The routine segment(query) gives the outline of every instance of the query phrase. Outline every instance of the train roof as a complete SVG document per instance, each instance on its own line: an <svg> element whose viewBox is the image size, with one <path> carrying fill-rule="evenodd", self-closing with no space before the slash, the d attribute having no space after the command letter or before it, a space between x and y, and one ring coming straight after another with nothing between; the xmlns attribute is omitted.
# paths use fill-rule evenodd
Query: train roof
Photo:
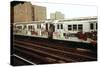
<svg viewBox="0 0 100 67"><path fill-rule="evenodd" d="M45 21L28 21L24 22L17 22L13 24L34 24L32 23L36 24L45 23Z"/></svg>
<svg viewBox="0 0 100 67"><path fill-rule="evenodd" d="M72 18L65 19L55 20L49 19L51 20L45 20L37 21L33 21L21 22L17 22L13 24L35 24L48 23L61 23L74 22L97 22L97 16L92 16L90 17L84 17Z"/></svg>
<svg viewBox="0 0 100 67"><path fill-rule="evenodd" d="M40 21L32 21L20 22L16 22L12 24L36 24L47 23L51 23L55 21L56 20L42 20Z"/></svg>
<svg viewBox="0 0 100 67"><path fill-rule="evenodd" d="M77 21L86 21L97 20L97 16L93 16L89 17L82 17L74 18L62 19L57 22L65 22L68 21L66 22Z"/></svg>

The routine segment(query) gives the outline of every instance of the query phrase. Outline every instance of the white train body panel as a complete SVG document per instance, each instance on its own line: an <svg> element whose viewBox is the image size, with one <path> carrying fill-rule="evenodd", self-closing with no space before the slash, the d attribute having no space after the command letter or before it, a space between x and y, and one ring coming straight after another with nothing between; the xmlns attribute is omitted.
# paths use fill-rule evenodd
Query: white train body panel
<svg viewBox="0 0 100 67"><path fill-rule="evenodd" d="M93 31L97 31L96 26L97 21L95 20L89 20L87 21L79 21L65 22L59 22L54 24L55 26L55 32L53 32L53 39L61 40L72 41L79 42L90 43L91 41L90 40L92 39L88 38L86 39L88 40L84 40L77 38L79 37L71 36L66 36L66 37L62 34L66 33L66 35L75 34L81 31L78 30L78 25L82 25L82 29L83 27L82 32L84 33ZM63 28L61 29L57 29L57 25L61 25L62 23ZM90 28L90 24L93 23L94 27L94 28L92 31ZM68 30L68 25L72 25L72 30ZM77 27L77 29L75 30L73 29L73 25L76 25ZM60 28L61 28L61 27L60 26Z"/></svg>
<svg viewBox="0 0 100 67"><path fill-rule="evenodd" d="M88 32L97 31L97 20L92 19L90 20L80 20L76 21L72 20L70 21L66 20L62 21L64 20L56 20L50 21L38 22L24 23L15 23L14 26L15 26L14 29L14 34L19 35L21 35L35 37L47 38L49 37L49 33L51 30L49 29L53 29L49 27L53 25L55 27L53 28L54 30L55 31L51 32L53 38L51 39L61 40L68 41L81 42L88 43L92 42L90 40L92 39L88 38L86 39L88 40L83 40L78 38L77 36L76 38L76 34L79 32L85 33ZM93 28L94 29L91 29L91 25Z"/></svg>

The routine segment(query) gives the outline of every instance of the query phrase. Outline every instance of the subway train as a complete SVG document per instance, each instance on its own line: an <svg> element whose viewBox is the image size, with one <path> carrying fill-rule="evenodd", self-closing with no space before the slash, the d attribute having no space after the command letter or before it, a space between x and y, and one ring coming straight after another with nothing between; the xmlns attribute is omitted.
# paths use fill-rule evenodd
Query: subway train
<svg viewBox="0 0 100 67"><path fill-rule="evenodd" d="M19 22L13 23L13 34L16 35L20 35L33 37L46 38L57 40L68 41L77 42L86 43L97 44L97 17L82 17L80 18L65 19L57 20L47 20L35 21L23 22Z"/></svg>

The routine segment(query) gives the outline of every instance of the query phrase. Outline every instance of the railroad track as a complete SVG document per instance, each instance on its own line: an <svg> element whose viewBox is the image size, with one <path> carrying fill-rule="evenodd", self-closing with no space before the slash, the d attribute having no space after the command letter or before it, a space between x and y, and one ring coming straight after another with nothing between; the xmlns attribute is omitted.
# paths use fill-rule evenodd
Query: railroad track
<svg viewBox="0 0 100 67"><path fill-rule="evenodd" d="M15 45L15 47L17 47L17 49L15 48L16 50L18 50L24 53L28 53L28 55L32 55L32 54L39 54L36 56L37 57L39 56L39 61L42 58L42 62L43 62L43 60L49 60L48 58L54 59L55 62L53 62L53 63L58 63L60 61L60 62L62 61L62 62L76 62L73 60L72 59L66 59L67 58L61 57L61 56L57 56L57 55L51 53L48 53L48 51L43 51L44 50L38 49L36 47L32 48L32 46L31 47L28 47L28 46L23 46L21 45L20 46L17 44L17 46ZM23 49L23 51L21 51L21 49ZM48 61L45 61L48 62ZM19 49L20 49L20 50ZM52 63L52 62L51 62Z"/></svg>
<svg viewBox="0 0 100 67"><path fill-rule="evenodd" d="M32 62L35 62L35 64L47 64L56 63L56 60L48 57L41 56L41 54L39 54L30 50L20 47L17 47L13 50L17 51L14 53L17 54L27 59Z"/></svg>
<svg viewBox="0 0 100 67"><path fill-rule="evenodd" d="M64 51L56 49L50 47L46 47L41 45L35 44L37 43L33 44L35 43L30 43L23 41L13 41L17 44L13 45L15 46L15 50L20 52L17 52L21 54L22 53L26 53L31 55L32 54L38 54L38 56L43 56L39 58L43 58L44 57L46 61L44 62L44 63L48 62L46 63L60 63L64 62L62 63L73 62L78 62L85 61L89 61L98 60L94 57L88 56L75 53ZM37 64L44 64L42 63L38 62L40 63Z"/></svg>
<svg viewBox="0 0 100 67"><path fill-rule="evenodd" d="M55 42L49 41L37 40L39 41L29 40L24 39L19 41L24 41L30 43L37 44L39 46L43 46L47 48L47 47L55 49L57 49L57 51L60 50L64 51L65 53L65 51L74 53L88 56L97 58L97 53L88 49L77 48L69 47L66 46L67 44L66 45L62 43L57 42L59 43Z"/></svg>

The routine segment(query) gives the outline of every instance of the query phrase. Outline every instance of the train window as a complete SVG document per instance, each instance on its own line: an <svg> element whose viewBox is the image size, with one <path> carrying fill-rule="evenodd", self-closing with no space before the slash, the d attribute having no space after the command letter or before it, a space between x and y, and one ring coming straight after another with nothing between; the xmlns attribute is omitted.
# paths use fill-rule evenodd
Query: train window
<svg viewBox="0 0 100 67"><path fill-rule="evenodd" d="M34 25L32 27L33 30L35 30Z"/></svg>
<svg viewBox="0 0 100 67"><path fill-rule="evenodd" d="M63 24L58 24L57 27L57 29L63 29Z"/></svg>
<svg viewBox="0 0 100 67"><path fill-rule="evenodd" d="M83 30L83 25L81 24L78 25L78 30L81 31Z"/></svg>
<svg viewBox="0 0 100 67"><path fill-rule="evenodd" d="M18 29L22 29L22 26L17 26Z"/></svg>
<svg viewBox="0 0 100 67"><path fill-rule="evenodd" d="M32 30L32 25L29 25L28 28L30 30Z"/></svg>
<svg viewBox="0 0 100 67"><path fill-rule="evenodd" d="M39 24L37 24L37 29L41 29L41 25Z"/></svg>
<svg viewBox="0 0 100 67"><path fill-rule="evenodd" d="M73 31L76 31L77 29L77 25L73 25Z"/></svg>
<svg viewBox="0 0 100 67"><path fill-rule="evenodd" d="M57 29L59 29L59 24L57 24Z"/></svg>
<svg viewBox="0 0 100 67"><path fill-rule="evenodd" d="M32 26L30 26L31 31L32 30Z"/></svg>
<svg viewBox="0 0 100 67"><path fill-rule="evenodd" d="M93 30L94 28L94 26L92 22L90 25L90 29Z"/></svg>
<svg viewBox="0 0 100 67"><path fill-rule="evenodd" d="M24 24L23 30L27 28L26 24L25 26Z"/></svg>
<svg viewBox="0 0 100 67"><path fill-rule="evenodd" d="M28 31L30 28L30 26L28 26Z"/></svg>
<svg viewBox="0 0 100 67"><path fill-rule="evenodd" d="M97 22L96 24L96 30L97 28Z"/></svg>
<svg viewBox="0 0 100 67"><path fill-rule="evenodd" d="M63 29L63 24L61 24L61 29Z"/></svg>
<svg viewBox="0 0 100 67"><path fill-rule="evenodd" d="M41 25L39 25L40 30L41 29Z"/></svg>
<svg viewBox="0 0 100 67"><path fill-rule="evenodd" d="M46 30L48 30L48 24L46 24Z"/></svg>
<svg viewBox="0 0 100 67"><path fill-rule="evenodd" d="M68 30L72 30L72 25L68 25Z"/></svg>

